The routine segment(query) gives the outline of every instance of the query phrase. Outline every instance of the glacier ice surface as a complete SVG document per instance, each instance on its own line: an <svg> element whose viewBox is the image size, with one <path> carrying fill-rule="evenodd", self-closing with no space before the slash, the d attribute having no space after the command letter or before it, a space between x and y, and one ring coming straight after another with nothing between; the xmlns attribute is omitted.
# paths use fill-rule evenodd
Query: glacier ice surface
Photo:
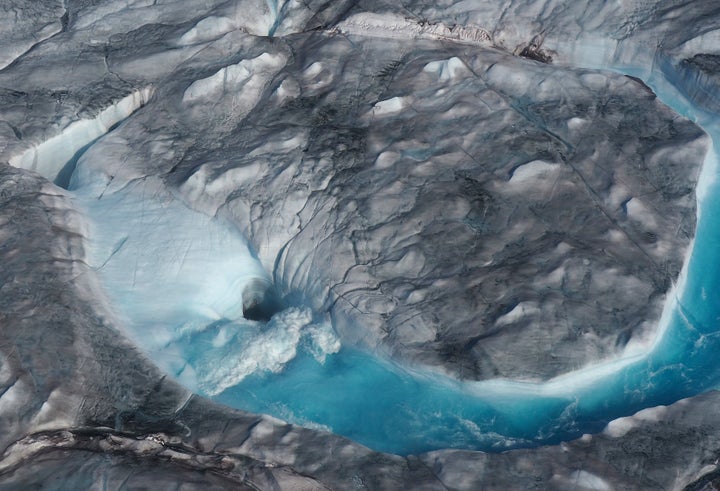
<svg viewBox="0 0 720 491"><path fill-rule="evenodd" d="M599 430L608 419L715 387L717 376L708 359L714 348L717 231L713 221L717 159L711 145L696 194L701 204L697 229L693 230L695 170L709 146L697 128L656 104L649 88L622 76L521 62L506 53L522 54L530 39L559 63L596 68L613 67L644 78L667 103L662 87L666 80L712 112L712 73L701 55L715 35L669 28L679 9L702 18L702 5L654 7L648 3L549 10L543 2L411 4L395 16L342 2L321 11L313 2L207 2L196 12L179 2L69 5L62 18L34 33L39 42L0 72L5 108L1 153L9 162L58 182L58 172L76 155L69 195L25 173L3 169L5 265L3 321L12 350L2 354L9 372L2 397L4 423L16 422L3 443L20 442L4 457L6 482L40 479L22 457L57 446L95 455L111 440L127 455L150 457L165 447L165 433L184 439L175 458L187 459L200 447L198 415L215 406L191 398L150 368L145 356L192 389L320 429L331 429L378 447L402 453L454 446L502 449ZM436 480L470 490L482 475L459 469L468 462L531 462L540 479L555 486L604 486L641 477L593 464L581 470L548 447L504 456L446 451L422 457ZM306 464L291 442L341 441L265 419L236 440L252 463L227 462L228 468L253 468L252 483L302 483L295 469L337 484L337 474ZM588 190L591 207L572 200L579 228L560 232L576 239L540 241L526 259L519 254L533 230L531 217L556 195L561 203L576 189ZM562 446L590 454L617 444L642 450L638 432L615 421L604 435ZM712 439L710 445L672 477L660 468L652 478L677 487L711 473ZM267 323L247 320L248 296L266 294L289 306ZM438 484L407 460L375 456L390 471L384 478ZM691 421L704 421L696 408L714 401L711 395L671 405L658 419L688 430L678 415L695 407ZM499 375L540 380L623 352L629 357L545 382L472 381ZM38 351L20 335L39 335L52 312L59 355ZM698 237L677 288L677 301L665 301L694 232ZM11 232L31 215L35 239L18 248ZM103 474L114 483L106 463L89 458L77 478ZM638 351L650 337L665 302L663 330L647 356ZM69 78L63 47L84 46ZM243 22L237 6L271 19L258 27ZM125 353L124 373L105 369L114 350ZM503 274L533 288L517 291L496 269L504 264L518 265ZM606 259L584 252L577 239L591 237ZM714 136L714 118L701 110L691 116ZM49 450L42 465L53 470L68 459ZM397 420L428 432L407 446L400 440L413 434ZM216 436L233 432L230 413L218 412L226 426L209 431ZM348 461L361 468L358 447L343 443ZM61 382L60 375L78 359L78 380ZM143 347L143 355L112 336L119 331ZM587 322L583 330L560 328L567 317ZM111 469L132 469L132 458L115 457ZM30 365L16 365L14 352L33 354ZM127 440L113 431L161 434ZM70 394L85 394L76 411L66 403ZM482 318L489 328L476 341L472 332ZM357 470L352 482L367 483L373 474ZM267 471L264 458L293 468ZM604 159L626 163L607 173ZM657 35L665 36L664 47L648 49ZM551 211L547 223L571 223ZM537 22L553 28L537 39ZM503 217L506 202L523 204ZM358 421L376 433L358 434ZM505 228L503 240L491 242L497 230ZM505 52L474 50L497 45ZM626 171L647 165L645 175ZM303 443L307 455L321 450ZM493 480L502 490L509 477ZM489 275L495 288L481 287ZM683 112L681 96L672 105Z"/></svg>

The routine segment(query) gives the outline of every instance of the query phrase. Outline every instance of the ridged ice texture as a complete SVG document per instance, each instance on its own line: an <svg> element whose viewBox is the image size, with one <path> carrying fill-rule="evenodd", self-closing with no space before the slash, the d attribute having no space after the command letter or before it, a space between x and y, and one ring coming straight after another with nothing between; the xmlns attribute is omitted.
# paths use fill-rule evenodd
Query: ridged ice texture
<svg viewBox="0 0 720 491"><path fill-rule="evenodd" d="M695 204L692 192L707 143L697 127L676 117L633 79L590 71L561 71L476 49L446 48L440 53L427 46L415 55L403 55L404 44L386 39L352 40L364 48L357 50L340 36L296 41L305 58L277 74L261 100L238 127L222 138L222 154L206 138L197 141L169 177L185 201L211 215L231 216L251 242L282 294L332 315L339 334L348 344L388 351L401 358L440 367L463 378L511 377L538 379L556 375L623 351L627 343L647 343L669 287L678 273L694 227ZM217 108L229 107L238 96L229 88ZM230 124L201 119L221 132ZM609 98L597 97L600 90L612 90ZM167 123L161 122L153 131L162 134Z"/></svg>

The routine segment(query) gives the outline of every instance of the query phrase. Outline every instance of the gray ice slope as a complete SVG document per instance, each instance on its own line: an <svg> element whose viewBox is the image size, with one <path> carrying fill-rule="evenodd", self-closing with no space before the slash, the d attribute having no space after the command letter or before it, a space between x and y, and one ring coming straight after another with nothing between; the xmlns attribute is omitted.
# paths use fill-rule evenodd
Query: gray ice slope
<svg viewBox="0 0 720 491"><path fill-rule="evenodd" d="M641 321L657 318L661 297L676 274L692 231L692 188L705 143L700 131L663 108L642 86L620 76L547 67L467 45L497 45L518 53L540 32L557 62L590 65L632 60L649 67L653 59L696 99L713 110L714 96L694 88L716 78L711 62L718 15L706 1L662 6L640 1L593 11L579 2L565 10L548 3L459 4L440 10L417 3L400 11L405 27L422 38L412 43L386 40L386 26L369 27L350 15L393 10L393 5L341 5L313 16L304 8L279 39L256 38L277 24L265 3L242 5L265 13L266 23L250 23L229 4L135 3L124 9L114 3L78 4L67 16L46 22L22 5L5 42L19 53L65 25L50 41L35 46L0 73L3 102L2 156L7 161L139 89L154 87L156 97L110 136L93 145L79 164L109 169L108 162L124 162L112 179L129 180L151 173L162 175L177 197L205 212L230 216L251 239L282 292L334 313L342 338L474 378L503 374L544 377L610 353L617 342L648 331ZM712 417L715 393L681 402L623 435L617 432L564 446L494 455L445 451L409 460L375 454L338 438L221 410L192 398L164 378L113 330L115 322L82 258L83 224L64 193L31 174L3 167L3 384L2 409L5 486L44 480L58 469L79 469L77 477L119 488L140 459L162 461L147 478L159 484L181 478L228 487L230 480L289 488L311 478L342 490L350 483L377 489L406 485L456 489L525 487L532 480L537 487L679 488L715 468L717 424ZM573 316L613 319L614 281L626 282L635 301L619 319L590 326L551 322ZM568 210L552 202L556 178L562 192L570 193L586 221L574 225L559 218ZM619 179L592 158L599 147L604 163L622 161L626 189L612 191ZM330 266L305 255L310 247L333 252ZM473 280L490 274L502 285L487 292ZM475 27L448 43L454 22ZM483 316L471 333L457 315ZM572 296L579 292L606 302L588 306ZM493 311L514 279L519 278L502 310ZM507 338L520 339L512 357L497 354L497 347L514 352ZM426 21L446 23L449 32L429 29ZM357 34L358 26L379 31L367 38ZM322 25L325 32L288 35ZM222 466L221 453L232 453L235 460ZM684 232L669 234L664 219ZM526 335L511 334L525 326L536 326ZM228 21L200 23L212 14ZM561 235L548 237L538 223ZM526 288L528 277L542 284ZM499 229L511 240L495 239ZM346 22L331 28L340 14ZM522 356L530 344L535 355Z"/></svg>
<svg viewBox="0 0 720 491"><path fill-rule="evenodd" d="M167 164L167 178L186 202L212 215L230 216L251 240L282 294L308 302L316 311L329 311L343 340L444 369L463 377L545 378L622 351L629 339L647 337L659 315L665 294L679 271L694 228L694 182L707 145L701 131L662 107L641 85L625 77L592 72L551 69L494 52L448 46L439 51L423 41L409 54L405 42L314 35L287 40L303 57L277 75L253 110L233 122L209 120L214 130L186 139L192 149ZM211 95L218 107L231 107L238 96L231 91ZM131 150L120 157L124 162L159 162L161 155L136 156ZM153 128L153 135L186 123L179 117ZM208 115L190 113L192 127L209 121ZM598 97L599 90L609 90L609 97ZM129 124L118 134L132 131Z"/></svg>
<svg viewBox="0 0 720 491"><path fill-rule="evenodd" d="M43 172L44 154L57 157L57 148L21 151L29 142L47 140L52 116L64 146L78 138L65 118L94 116L86 92L101 92L109 100L132 90L154 91L153 101L105 139L94 144L80 160L78 172L104 171L116 187L143 176L159 175L191 208L232 220L251 241L282 296L331 314L343 341L442 369L468 379L502 376L532 379L546 378L622 352L627 343L643 345L651 335L666 294L680 268L694 228L694 184L706 145L700 130L667 110L641 84L620 75L548 67L475 45L439 45L430 38L414 41L328 32L298 34L275 40L258 38L216 20L203 38L197 28L213 16L176 26L142 26L127 35L113 33L101 51L86 30L68 31L64 44L39 47L0 76L6 86L40 87L71 81L48 96L42 92L31 110L19 107L28 96L9 95L8 119L24 139L7 145L12 163ZM82 52L79 60L74 53L72 78L57 52L69 44ZM116 23L102 18L102 25L118 29ZM222 37L212 29L231 30Z"/></svg>

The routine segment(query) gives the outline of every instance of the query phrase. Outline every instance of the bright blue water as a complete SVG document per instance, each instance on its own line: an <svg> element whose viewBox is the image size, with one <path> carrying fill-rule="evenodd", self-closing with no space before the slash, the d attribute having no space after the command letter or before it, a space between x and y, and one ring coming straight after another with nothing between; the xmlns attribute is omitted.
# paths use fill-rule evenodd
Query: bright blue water
<svg viewBox="0 0 720 491"><path fill-rule="evenodd" d="M648 354L631 359L618 360L563 376L543 384L507 381L461 382L436 375L409 370L361 352L344 349L321 364L302 352L280 373L256 373L214 398L230 406L273 415L301 424L318 423L374 449L400 454L410 454L442 448L461 448L493 451L558 442L601 430L612 419L632 414L640 409L668 403L717 387L720 380L720 367L716 362L720 347L720 306L716 294L720 289L720 212L720 186L715 181L717 157L713 148L706 162L702 178L706 189L698 191L701 208L695 242L678 295L666 309L663 321L665 329ZM711 116L696 110L660 76L655 75L648 81L664 102L680 113L702 124L720 148L720 133Z"/></svg>
<svg viewBox="0 0 720 491"><path fill-rule="evenodd" d="M321 365L312 357L302 354L289 363L281 374L254 374L214 399L231 406L274 415L300 424L319 423L341 434L375 449L401 454L409 454L441 448L461 448L499 451L511 448L558 442L601 430L612 419L630 414L643 408L672 402L716 386L720 372L712 363L720 346L717 335L692 328L678 313L674 313L670 328L651 354L598 377L589 373L567 376L554 383L538 384L507 381L479 382L459 382L441 377L413 372L353 350L342 350Z"/></svg>
<svg viewBox="0 0 720 491"><path fill-rule="evenodd" d="M664 404L716 387L720 377L715 361L720 348L720 335L717 331L720 309L715 292L720 291L720 187L716 184L717 157L713 149L703 170L704 187L698 190L701 209L695 243L677 297L666 308L663 333L648 354L577 371L542 384L509 381L461 382L442 376L400 366L362 352L344 348L321 363L311 354L318 350L301 329L287 329L305 321L302 314L266 329L238 318L233 298L214 299L212 285L202 291L195 282L178 302L195 310L193 319L167 319L157 300L157 277L163 278L160 286L169 288L182 276L185 283L196 277L208 279L207 265L200 267L187 258L214 257L213 284L224 278L233 290L243 291L223 265L249 260L241 237L227 236L227 227L186 209L179 211L162 199L150 207L144 187L133 188L101 207L91 185L75 191L104 238L96 240L95 248L105 257L97 265L109 289L125 292L114 299L131 325L131 336L149 351L160 366L200 393L204 390L217 401L241 409L270 414L295 423L328 429L378 450L406 455L441 448L461 448L498 451L510 448L558 442L601 430L609 421L647 407ZM648 81L667 104L705 126L720 149L720 130L711 117L694 110L663 78L653 74ZM203 241L181 234L175 242L187 242L178 255L161 250L145 251L144 241L175 234L177 230L203 234ZM272 367L285 366L278 374L260 369L223 391L222 377L252 372L252 364L216 371L224 363L253 362L254 357ZM137 202L142 204L142 215L150 226L136 234L127 227L125 217L138 215ZM137 261L143 252L147 283L139 292L138 268L121 261ZM176 268L180 258L182 271L159 265L160 260ZM158 223L167 221L168 213L176 217L163 228ZM86 182L97 182L91 175Z"/></svg>

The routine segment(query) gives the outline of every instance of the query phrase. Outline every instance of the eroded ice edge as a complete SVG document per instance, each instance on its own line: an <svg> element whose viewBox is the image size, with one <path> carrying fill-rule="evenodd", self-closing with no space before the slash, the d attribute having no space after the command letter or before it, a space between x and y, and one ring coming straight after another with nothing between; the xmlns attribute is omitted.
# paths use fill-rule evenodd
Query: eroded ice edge
<svg viewBox="0 0 720 491"><path fill-rule="evenodd" d="M113 187L112 169L73 168L75 155L144 104L153 91L149 88L130 95L92 120L79 121L62 134L21 156L13 164L63 178L91 220L89 252L129 337L145 350L153 361L192 390L233 407L276 416L293 423L333 431L378 450L406 454L444 448L496 450L555 443L602 430L613 419L717 387L720 374L714 363L720 333L713 329L720 316L720 305L711 298L720 280L717 250L720 244L720 190L716 181L720 129L711 116L694 107L661 73L623 68L620 72L642 76L666 104L701 125L715 142L706 158L697 190L698 218L696 237L680 278L665 307L656 340L646 353L635 353L539 383L505 380L459 381L432 372L407 367L341 346L328 320L301 306L289 307L264 324L243 318L243 302L272 282L244 238L232 225L189 209L171 196L159 178L147 177ZM43 169L49 160L69 162L70 168Z"/></svg>

